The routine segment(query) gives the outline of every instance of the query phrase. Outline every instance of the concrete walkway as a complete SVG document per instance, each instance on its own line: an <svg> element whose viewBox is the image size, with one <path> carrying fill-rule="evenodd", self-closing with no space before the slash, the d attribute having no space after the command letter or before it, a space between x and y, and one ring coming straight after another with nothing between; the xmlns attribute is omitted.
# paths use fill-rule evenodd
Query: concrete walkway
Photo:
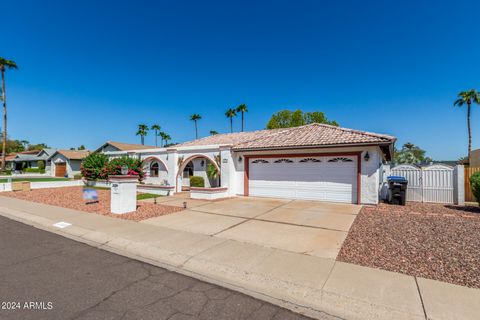
<svg viewBox="0 0 480 320"><path fill-rule="evenodd" d="M118 219L4 197L0 197L0 215L110 251L140 260L241 292L313 317L321 317L323 312L346 319L477 319L480 312L480 291L459 286L335 261L331 259L281 250L235 240ZM73 224L64 228L55 227L54 224L61 221Z"/></svg>

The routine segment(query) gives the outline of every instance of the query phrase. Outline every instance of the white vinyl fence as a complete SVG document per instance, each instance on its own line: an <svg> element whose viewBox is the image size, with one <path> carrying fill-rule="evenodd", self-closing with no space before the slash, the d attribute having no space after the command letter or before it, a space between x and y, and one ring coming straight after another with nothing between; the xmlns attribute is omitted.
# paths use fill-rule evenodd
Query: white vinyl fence
<svg viewBox="0 0 480 320"><path fill-rule="evenodd" d="M424 167L419 167L412 165L401 165L394 167L389 170L388 175L395 176L401 176L406 178L408 182L407 189L407 201L430 202L435 203L460 204L464 203L463 178L457 173L463 170L463 166L452 167L440 164L436 164Z"/></svg>

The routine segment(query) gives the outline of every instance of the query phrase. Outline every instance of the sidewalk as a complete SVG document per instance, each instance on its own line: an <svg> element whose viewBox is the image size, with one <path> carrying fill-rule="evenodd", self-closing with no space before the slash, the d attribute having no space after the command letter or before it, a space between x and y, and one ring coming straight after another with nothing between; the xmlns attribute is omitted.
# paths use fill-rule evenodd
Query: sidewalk
<svg viewBox="0 0 480 320"><path fill-rule="evenodd" d="M201 234L179 231L162 227L118 219L4 197L0 197L0 215L113 252L147 262L244 293L313 317L321 317L323 312L347 319L476 319L480 313L480 290L468 288L436 281L339 262L330 259L311 256ZM61 221L73 224L63 229L52 225Z"/></svg>

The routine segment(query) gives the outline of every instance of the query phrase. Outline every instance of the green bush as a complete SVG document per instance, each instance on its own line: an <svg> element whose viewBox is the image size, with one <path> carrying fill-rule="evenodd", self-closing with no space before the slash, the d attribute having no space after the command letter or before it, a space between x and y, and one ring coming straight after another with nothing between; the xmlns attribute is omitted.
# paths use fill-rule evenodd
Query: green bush
<svg viewBox="0 0 480 320"><path fill-rule="evenodd" d="M45 161L41 160L40 159L37 163L39 169L41 170L45 170Z"/></svg>
<svg viewBox="0 0 480 320"><path fill-rule="evenodd" d="M78 180L82 179L82 175L80 172L79 174L75 174L73 178L75 179L73 180Z"/></svg>
<svg viewBox="0 0 480 320"><path fill-rule="evenodd" d="M104 154L100 153L92 153L86 157L82 162L81 167L81 174L85 179L90 180L107 180L108 176L107 166L109 158Z"/></svg>
<svg viewBox="0 0 480 320"><path fill-rule="evenodd" d="M477 201L480 205L480 172L477 172L470 176L470 183L472 192L477 200Z"/></svg>
<svg viewBox="0 0 480 320"><path fill-rule="evenodd" d="M193 187L205 187L205 182L203 177L197 176L194 176L190 177L190 186Z"/></svg>
<svg viewBox="0 0 480 320"><path fill-rule="evenodd" d="M21 171L28 173L45 173L45 169L43 168L44 169L36 168L25 168Z"/></svg>

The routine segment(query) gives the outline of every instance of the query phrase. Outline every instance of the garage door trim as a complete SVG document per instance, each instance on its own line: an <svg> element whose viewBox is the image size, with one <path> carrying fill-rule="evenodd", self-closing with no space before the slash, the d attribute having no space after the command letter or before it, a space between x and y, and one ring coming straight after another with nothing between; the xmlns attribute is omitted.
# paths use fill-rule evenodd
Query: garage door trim
<svg viewBox="0 0 480 320"><path fill-rule="evenodd" d="M268 154L248 155L244 155L244 196L249 196L249 167L250 159L261 158L276 158L283 157L287 158L317 156L353 156L357 156L357 204L361 204L361 151L356 152L332 153L307 153L285 154Z"/></svg>

